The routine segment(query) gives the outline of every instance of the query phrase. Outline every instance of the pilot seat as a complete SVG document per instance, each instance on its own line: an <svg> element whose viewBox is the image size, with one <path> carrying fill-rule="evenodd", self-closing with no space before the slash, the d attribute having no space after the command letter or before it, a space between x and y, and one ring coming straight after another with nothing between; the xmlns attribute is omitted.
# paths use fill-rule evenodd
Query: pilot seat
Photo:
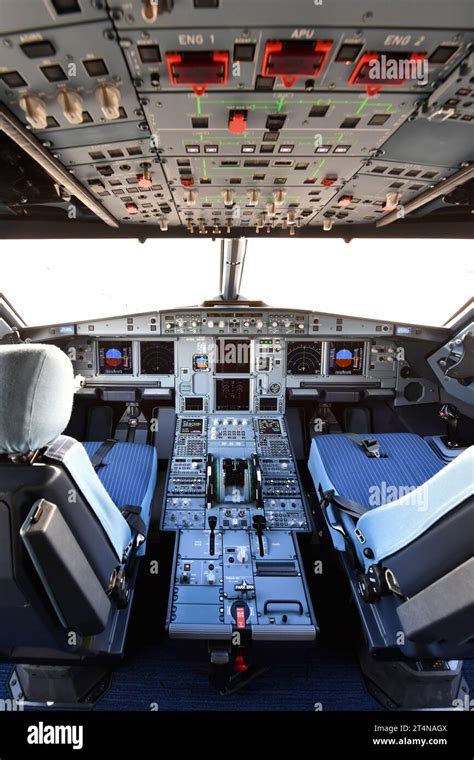
<svg viewBox="0 0 474 760"><path fill-rule="evenodd" d="M447 465L423 438L411 433L361 434L318 434L312 441L308 465L330 536L348 576L361 620L366 642L360 653L360 660L369 691L387 707L419 708L452 706L461 691L464 695L467 687L462 677L462 660L474 658L474 446L467 448Z"/></svg>
<svg viewBox="0 0 474 760"><path fill-rule="evenodd" d="M71 414L74 390L72 365L66 355L55 346L18 344L0 347L0 569L0 660L17 663L9 685L13 696L27 704L91 706L109 685L111 666L123 656L139 560L144 551L157 472L155 448L139 443L89 442L85 445L63 434Z"/></svg>

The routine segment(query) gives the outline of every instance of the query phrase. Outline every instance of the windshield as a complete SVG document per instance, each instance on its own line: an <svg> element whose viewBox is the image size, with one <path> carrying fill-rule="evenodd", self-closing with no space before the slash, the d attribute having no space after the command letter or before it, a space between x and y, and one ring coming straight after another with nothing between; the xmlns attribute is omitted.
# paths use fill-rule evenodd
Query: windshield
<svg viewBox="0 0 474 760"><path fill-rule="evenodd" d="M246 298L262 300L271 306L286 307L440 326L474 294L474 261L471 240L357 239L348 244L339 239L282 240L262 238L249 240L241 291ZM0 289L29 325L71 322L122 314L150 311L197 304L218 294L220 242L207 239L187 240L148 240L144 245L133 239L114 240L11 240L3 243L0 274Z"/></svg>

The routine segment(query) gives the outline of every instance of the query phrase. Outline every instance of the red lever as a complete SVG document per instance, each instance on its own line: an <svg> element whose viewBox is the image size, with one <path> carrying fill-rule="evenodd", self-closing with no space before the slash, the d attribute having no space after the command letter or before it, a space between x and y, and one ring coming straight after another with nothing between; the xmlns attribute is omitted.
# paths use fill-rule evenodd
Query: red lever
<svg viewBox="0 0 474 760"><path fill-rule="evenodd" d="M244 672L250 667L246 664L242 655L238 655L235 659L233 670L237 672Z"/></svg>

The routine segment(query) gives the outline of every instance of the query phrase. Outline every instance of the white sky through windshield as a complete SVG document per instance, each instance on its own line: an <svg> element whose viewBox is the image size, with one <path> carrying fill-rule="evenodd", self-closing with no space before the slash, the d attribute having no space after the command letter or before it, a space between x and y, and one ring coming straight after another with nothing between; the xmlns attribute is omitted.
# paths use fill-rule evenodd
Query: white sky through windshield
<svg viewBox="0 0 474 760"><path fill-rule="evenodd" d="M260 299L273 306L300 308L403 322L441 325L474 294L474 259L471 240L420 240L386 239L353 240L349 245L339 239L287 240L264 239L249 240L241 293L251 299ZM220 243L205 239L190 240L164 239L149 240L143 245L132 240L8 240L1 243L0 288L28 324L50 324L198 304L217 295L219 288L219 261Z"/></svg>

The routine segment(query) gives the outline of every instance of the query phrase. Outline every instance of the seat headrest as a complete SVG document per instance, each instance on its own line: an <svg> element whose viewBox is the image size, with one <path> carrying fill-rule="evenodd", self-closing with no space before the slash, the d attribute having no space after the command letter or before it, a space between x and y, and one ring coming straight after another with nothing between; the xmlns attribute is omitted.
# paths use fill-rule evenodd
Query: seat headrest
<svg viewBox="0 0 474 760"><path fill-rule="evenodd" d="M35 344L0 346L0 454L23 454L45 447L54 441L66 428L71 414L74 391L73 369L70 360L60 349L54 346Z"/></svg>

